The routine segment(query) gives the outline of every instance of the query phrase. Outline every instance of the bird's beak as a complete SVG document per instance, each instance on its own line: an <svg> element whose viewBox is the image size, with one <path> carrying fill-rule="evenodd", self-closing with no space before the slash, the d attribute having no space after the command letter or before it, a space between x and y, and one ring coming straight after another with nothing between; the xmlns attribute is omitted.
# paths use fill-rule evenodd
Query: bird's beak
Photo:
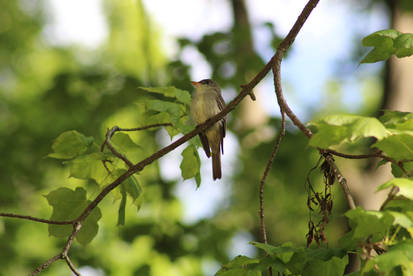
<svg viewBox="0 0 413 276"><path fill-rule="evenodd" d="M201 83L195 81L191 81L192 85L196 87Z"/></svg>

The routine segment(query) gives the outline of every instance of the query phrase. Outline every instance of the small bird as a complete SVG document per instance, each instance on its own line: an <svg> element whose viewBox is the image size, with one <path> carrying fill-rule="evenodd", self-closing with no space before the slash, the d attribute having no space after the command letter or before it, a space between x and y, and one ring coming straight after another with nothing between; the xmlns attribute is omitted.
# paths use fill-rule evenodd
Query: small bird
<svg viewBox="0 0 413 276"><path fill-rule="evenodd" d="M210 79L205 79L198 82L192 81L192 83L195 87L196 91L192 99L191 106L191 115L193 120L196 125L203 123L210 118L217 114L224 109L225 103L221 95L221 90L216 82ZM207 129L204 132L198 133L204 150L208 158L212 155L212 160L213 180L220 179L222 175L221 168L221 152L223 155L223 140L225 136L226 128L226 119L223 118Z"/></svg>

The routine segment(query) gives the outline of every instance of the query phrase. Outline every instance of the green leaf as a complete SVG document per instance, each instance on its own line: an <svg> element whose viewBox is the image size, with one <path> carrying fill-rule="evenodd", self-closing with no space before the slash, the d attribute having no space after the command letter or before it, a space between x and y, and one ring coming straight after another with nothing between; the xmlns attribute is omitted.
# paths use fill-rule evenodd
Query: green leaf
<svg viewBox="0 0 413 276"><path fill-rule="evenodd" d="M116 150L126 156L131 162L135 162L141 159L143 154L143 149L132 140L128 134L118 132L112 137L111 141Z"/></svg>
<svg viewBox="0 0 413 276"><path fill-rule="evenodd" d="M413 113L385 110L384 113L379 119L385 126L387 128L401 130L413 130Z"/></svg>
<svg viewBox="0 0 413 276"><path fill-rule="evenodd" d="M261 276L261 269L257 268L253 265L256 265L260 263L259 259L251 258L244 256L236 256L230 263L223 265L221 269L214 275L219 276Z"/></svg>
<svg viewBox="0 0 413 276"><path fill-rule="evenodd" d="M130 197L131 197L133 202L135 202L139 197L142 193L142 189L138 181L134 176L130 176L124 183L125 190Z"/></svg>
<svg viewBox="0 0 413 276"><path fill-rule="evenodd" d="M95 180L97 184L101 184L107 176L108 174L103 165L101 160L109 159L108 155L101 152L96 152L86 155L82 155L72 160L67 162L69 169L70 175L68 176L80 179L91 179Z"/></svg>
<svg viewBox="0 0 413 276"><path fill-rule="evenodd" d="M411 265L413 258L413 244L411 240L403 241L389 248L387 252L369 260L366 264L364 268L362 269L362 273L365 273L373 269L378 269L382 275L392 275L389 273L394 272L395 268L401 267L404 275L413 275L413 271Z"/></svg>
<svg viewBox="0 0 413 276"><path fill-rule="evenodd" d="M288 265L288 269L294 274L313 275L317 275L317 273L322 273L323 269L330 271L329 266L331 266L336 267L338 274L343 271L335 266L342 263L336 259L341 259L343 263L347 263L346 255L345 251L341 249L327 248L319 247L321 248L302 248L295 253L291 259ZM321 268L319 272L317 268Z"/></svg>
<svg viewBox="0 0 413 276"><path fill-rule="evenodd" d="M91 202L86 197L86 192L83 188L77 187L75 191L67 188L59 188L51 192L45 196L50 206L52 206L53 210L50 220L65 221L69 221L77 218ZM82 227L76 237L76 238L81 244L85 245L91 241L96 235L98 231L98 221L101 217L100 208L96 207L93 210L83 222ZM67 238L72 232L72 225L55 225L49 224L48 226L49 234L59 238Z"/></svg>
<svg viewBox="0 0 413 276"><path fill-rule="evenodd" d="M393 186L397 186L399 189L398 195L400 195L412 200L413 198L413 181L412 179L404 178L395 178L381 185L377 188L378 191L386 189Z"/></svg>
<svg viewBox="0 0 413 276"><path fill-rule="evenodd" d="M333 256L332 258L326 261L318 259L316 259L309 263L309 264L303 272L302 276L340 276L344 275L344 271L346 266L348 263L348 256L341 258Z"/></svg>
<svg viewBox="0 0 413 276"><path fill-rule="evenodd" d="M188 179L193 177L197 177L198 174L199 176L200 170L200 159L197 151L195 146L191 145L189 145L182 153L183 160L182 161L180 166L181 170L182 176L184 179Z"/></svg>
<svg viewBox="0 0 413 276"><path fill-rule="evenodd" d="M403 160L409 160L413 159L413 131L403 130L397 130L393 129L390 130L391 134L381 140L376 142L373 146L378 148L384 152L388 156L398 161Z"/></svg>
<svg viewBox="0 0 413 276"><path fill-rule="evenodd" d="M177 124L179 121L180 117L186 113L186 108L182 104L171 102L159 100L148 100L146 103L146 108L149 110L160 112L164 112L170 116L170 119L173 125Z"/></svg>
<svg viewBox="0 0 413 276"><path fill-rule="evenodd" d="M371 137L375 137L380 140L388 135L386 128L376 118L366 117L355 115L330 115L316 121L310 122L310 125L315 126L317 130L310 140L309 144L314 147L327 148L334 145L338 145L344 142L352 143L362 138Z"/></svg>
<svg viewBox="0 0 413 276"><path fill-rule="evenodd" d="M413 226L413 222L411 218L407 215L403 213L399 212L390 211L386 211L386 213L391 214L389 215L393 216L394 220L393 224L395 225L399 225L404 228L408 230L412 228Z"/></svg>
<svg viewBox="0 0 413 276"><path fill-rule="evenodd" d="M56 139L52 145L53 153L48 154L48 157L59 159L71 159L85 152L93 143L93 137L87 137L80 133L74 130L70 131L67 131L59 135Z"/></svg>
<svg viewBox="0 0 413 276"><path fill-rule="evenodd" d="M120 185L121 195L122 196L121 199L120 204L118 212L118 220L117 225L124 225L125 223L125 212L127 199L127 195L125 186L125 182Z"/></svg>
<svg viewBox="0 0 413 276"><path fill-rule="evenodd" d="M273 257L275 257L279 259L284 263L288 263L295 252L298 252L299 250L290 246L290 244L286 244L279 246L275 246L267 244L256 242L250 242L250 245L251 244L258 248L263 250L269 255Z"/></svg>
<svg viewBox="0 0 413 276"><path fill-rule="evenodd" d="M405 57L413 55L413 34L407 33L406 34L402 34L397 37L394 41L394 46L396 49L395 55L400 58Z"/></svg>
<svg viewBox="0 0 413 276"><path fill-rule="evenodd" d="M139 88L148 92L160 94L164 96L172 98L176 98L179 102L189 105L191 101L191 97L189 92L188 91L179 89L172 86L168 87L139 87Z"/></svg>
<svg viewBox="0 0 413 276"><path fill-rule="evenodd" d="M393 163L391 165L392 173L394 177L404 177L406 176L404 171L398 166ZM413 162L405 162L407 163L403 163L403 167L407 173L407 177L412 177L413 175Z"/></svg>
<svg viewBox="0 0 413 276"><path fill-rule="evenodd" d="M362 209L359 206L358 208L348 211L345 215L349 220L351 231L348 233L354 243L355 242L368 239L369 237L373 243L374 242L380 240L385 237L386 234L393 223L394 219L389 213L377 211L369 211Z"/></svg>
<svg viewBox="0 0 413 276"><path fill-rule="evenodd" d="M370 35L363 38L362 42L363 46L370 47L374 47L374 49L370 51L366 57L360 63L372 63L388 59L395 52L394 43L394 38L400 35L400 32L390 29L386 30L378 31Z"/></svg>
<svg viewBox="0 0 413 276"><path fill-rule="evenodd" d="M392 29L389 29L376 32L366 37L362 40L363 46L374 47L360 63L371 63L388 59L391 55L395 54L399 58L413 55L413 34L409 33L404 34Z"/></svg>

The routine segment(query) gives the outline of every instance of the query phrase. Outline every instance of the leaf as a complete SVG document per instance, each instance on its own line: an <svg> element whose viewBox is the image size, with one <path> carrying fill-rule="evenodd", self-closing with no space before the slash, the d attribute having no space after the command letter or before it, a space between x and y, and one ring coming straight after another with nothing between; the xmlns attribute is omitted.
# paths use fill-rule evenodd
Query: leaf
<svg viewBox="0 0 413 276"><path fill-rule="evenodd" d="M314 147L327 148L334 145L338 145L344 142L348 142L352 143L362 138L371 137L375 137L380 140L387 136L388 132L381 122L375 118L359 116L357 115L330 115L309 123L317 128L317 130L310 140L309 144Z"/></svg>
<svg viewBox="0 0 413 276"><path fill-rule="evenodd" d="M396 49L395 55L400 58L405 57L413 55L413 34L407 33L398 36L394 41L394 46Z"/></svg>
<svg viewBox="0 0 413 276"><path fill-rule="evenodd" d="M386 213L391 214L389 215L393 216L394 220L393 224L395 225L399 225L404 228L408 230L412 228L413 226L413 222L411 218L407 215L403 213L399 212L390 211L386 211Z"/></svg>
<svg viewBox="0 0 413 276"><path fill-rule="evenodd" d="M372 242L378 241L383 238L393 223L394 219L389 213L377 211L368 211L357 207L357 208L346 212L345 216L349 219L349 223L351 228L349 235L354 242L370 238Z"/></svg>
<svg viewBox="0 0 413 276"><path fill-rule="evenodd" d="M111 141L116 150L124 155L133 162L138 160L142 158L143 153L143 149L132 140L128 134L118 132L112 137Z"/></svg>
<svg viewBox="0 0 413 276"><path fill-rule="evenodd" d="M130 197L131 197L133 202L135 202L139 197L142 193L142 189L137 179L133 176L133 175L129 177L124 183L125 190Z"/></svg>
<svg viewBox="0 0 413 276"><path fill-rule="evenodd" d="M182 104L171 102L159 100L148 100L146 103L146 108L149 110L160 112L164 112L170 116L170 119L173 125L177 124L179 121L180 117L186 113L186 108Z"/></svg>
<svg viewBox="0 0 413 276"><path fill-rule="evenodd" d="M294 274L313 275L317 275L317 273L321 273L322 276L323 270L331 272L330 266L334 266L338 273L342 272L341 267L342 263L347 264L346 252L342 249L326 248L321 247L319 248L303 248L295 253L291 259L288 265L288 269ZM339 274L334 274L334 273L330 275L341 275ZM340 268L337 268L337 265L340 265Z"/></svg>
<svg viewBox="0 0 413 276"><path fill-rule="evenodd" d="M236 256L232 261L227 264L223 265L221 269L214 275L219 276L261 276L261 269L254 268L254 265L259 264L260 260L251 258L244 256Z"/></svg>
<svg viewBox="0 0 413 276"><path fill-rule="evenodd" d="M413 271L411 265L412 260L413 262L413 244L411 240L402 241L395 245L389 248L387 252L369 260L366 264L362 271L363 275L367 272L373 269L379 269L380 273L384 275L388 275L398 267L402 267L403 275L413 275Z"/></svg>
<svg viewBox="0 0 413 276"><path fill-rule="evenodd" d="M59 135L56 139L52 145L53 153L48 154L48 157L59 159L71 159L83 153L87 150L89 146L91 146L94 140L93 137L87 137L80 133L74 130L70 131L67 131Z"/></svg>
<svg viewBox="0 0 413 276"><path fill-rule="evenodd" d="M392 173L394 177L404 177L406 176L404 171L398 166L392 163L391 165ZM407 173L408 178L409 177L413 176L413 162L405 162L407 163L403 163L403 167Z"/></svg>
<svg viewBox="0 0 413 276"><path fill-rule="evenodd" d="M274 246L267 244L256 242L250 242L250 245L251 244L258 248L263 250L268 254L273 257L275 257L279 259L284 263L288 263L295 252L299 251L295 248L291 247L290 244L286 244L279 246Z"/></svg>
<svg viewBox="0 0 413 276"><path fill-rule="evenodd" d="M139 87L139 88L148 92L155 93L163 95L167 97L175 98L180 102L184 104L189 105L191 101L191 97L189 92L188 91L179 89L172 86L168 87Z"/></svg>
<svg viewBox="0 0 413 276"><path fill-rule="evenodd" d="M360 63L372 63L388 59L395 51L394 44L394 39L401 33L395 30L390 29L386 30L378 31L370 35L365 37L362 41L363 46L370 47L374 47L374 49L370 51L366 57Z"/></svg>
<svg viewBox="0 0 413 276"><path fill-rule="evenodd" d="M393 186L397 186L399 189L398 195L401 195L407 198L412 200L413 198L413 181L412 179L404 178L395 178L381 185L377 188L377 191L383 190Z"/></svg>
<svg viewBox="0 0 413 276"><path fill-rule="evenodd" d="M395 129L400 130L413 130L413 113L396 111L385 110L384 113L379 119L385 126L387 128Z"/></svg>
<svg viewBox="0 0 413 276"><path fill-rule="evenodd" d="M344 271L346 266L348 263L348 256L341 258L333 256L332 258L326 261L317 259L309 263L309 264L303 272L302 276L340 276L344 275Z"/></svg>
<svg viewBox="0 0 413 276"><path fill-rule="evenodd" d="M77 187L75 191L67 188L59 188L51 192L45 196L49 204L53 209L50 220L63 221L69 221L77 218L81 214L91 201L86 199L86 192L82 187ZM82 244L85 245L91 241L96 235L98 231L98 221L101 217L101 212L99 208L95 207L83 222L82 226L75 238ZM59 238L67 238L72 232L72 225L55 225L49 224L48 226L49 234Z"/></svg>
<svg viewBox="0 0 413 276"><path fill-rule="evenodd" d="M183 160L182 161L180 166L181 170L182 178L187 179L194 177L198 177L196 176L200 174L200 159L197 151L195 146L191 145L189 145L182 153Z"/></svg>
<svg viewBox="0 0 413 276"><path fill-rule="evenodd" d="M95 180L97 184L101 184L107 176L107 172L102 164L102 160L109 159L108 155L104 153L100 152L97 152L86 155L82 155L72 160L67 162L69 168L70 176L75 178L82 179L91 179Z"/></svg>
<svg viewBox="0 0 413 276"><path fill-rule="evenodd" d="M378 148L384 152L388 156L398 161L403 160L408 160L413 159L413 131L403 130L399 130L391 129L390 132L391 134L381 140L376 142L373 146Z"/></svg>
<svg viewBox="0 0 413 276"><path fill-rule="evenodd" d="M395 54L399 58L413 55L413 34L407 33L404 34L392 29L389 29L376 32L366 37L362 40L363 46L368 46L374 47L360 63L371 63L388 59L391 55Z"/></svg>
<svg viewBox="0 0 413 276"><path fill-rule="evenodd" d="M121 199L120 204L118 212L118 220L117 225L124 225L125 223L125 211L127 199L127 195L124 182L120 185L121 195L122 196Z"/></svg>

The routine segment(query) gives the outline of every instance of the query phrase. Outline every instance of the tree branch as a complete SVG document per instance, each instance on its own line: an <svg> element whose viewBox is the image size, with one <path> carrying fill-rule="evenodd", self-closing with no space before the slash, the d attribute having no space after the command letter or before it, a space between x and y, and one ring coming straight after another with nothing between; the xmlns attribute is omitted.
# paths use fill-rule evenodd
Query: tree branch
<svg viewBox="0 0 413 276"><path fill-rule="evenodd" d="M285 134L285 114L281 107L280 108L282 120L281 118L281 126L279 134L277 135L275 143L270 157L268 161L261 180L260 182L259 195L259 204L260 224L261 234L263 242L263 243L267 243L267 236L265 228L264 217L264 202L263 198L264 190L264 186L267 176L272 165L274 159L278 151L280 143Z"/></svg>
<svg viewBox="0 0 413 276"><path fill-rule="evenodd" d="M68 224L72 224L75 222L73 221L58 221L43 219L30 216L14 214L12 213L0 213L0 217L6 217L24 219L39 222L49 224L64 225Z"/></svg>

